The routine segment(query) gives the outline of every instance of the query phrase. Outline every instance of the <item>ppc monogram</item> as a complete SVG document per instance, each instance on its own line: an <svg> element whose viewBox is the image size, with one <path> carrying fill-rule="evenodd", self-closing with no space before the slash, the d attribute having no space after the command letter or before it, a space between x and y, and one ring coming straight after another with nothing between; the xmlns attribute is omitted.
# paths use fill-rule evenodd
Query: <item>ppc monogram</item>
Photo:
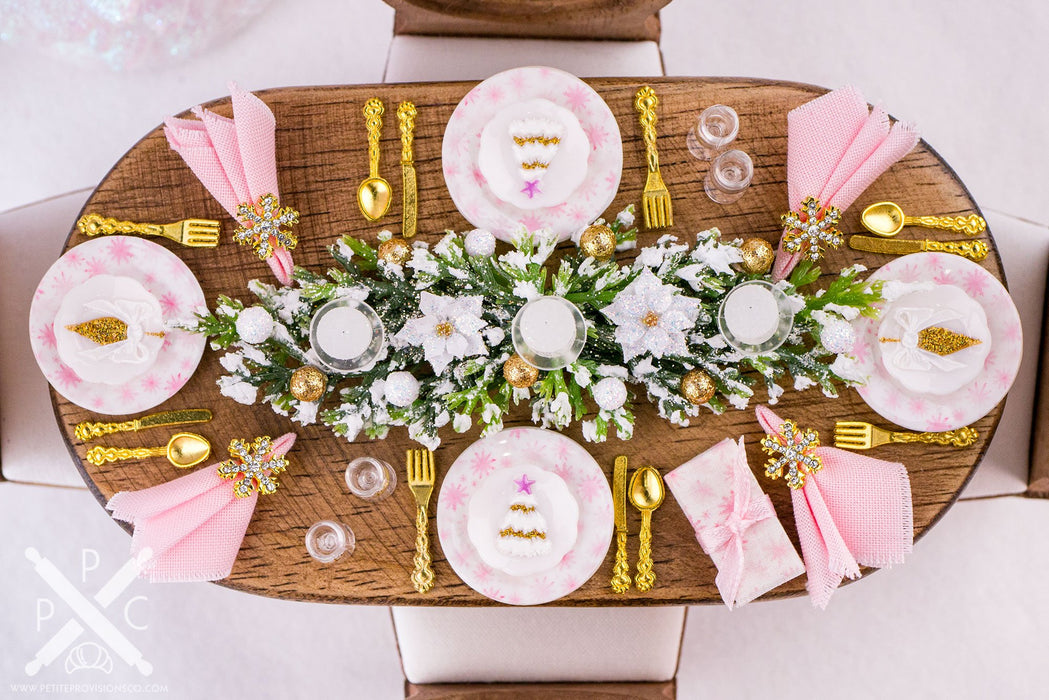
<svg viewBox="0 0 1049 700"><path fill-rule="evenodd" d="M146 549L137 557L128 561L111 577L93 597L94 602L85 597L57 568L54 564L42 556L35 548L30 547L25 550L26 558L33 564L36 571L54 592L70 606L75 616L67 621L59 631L48 640L25 666L26 673L32 676L51 663L89 628L118 656L145 676L152 674L153 667L127 638L103 613L134 580L153 553ZM40 618L40 603L47 599L38 600L38 625Z"/></svg>

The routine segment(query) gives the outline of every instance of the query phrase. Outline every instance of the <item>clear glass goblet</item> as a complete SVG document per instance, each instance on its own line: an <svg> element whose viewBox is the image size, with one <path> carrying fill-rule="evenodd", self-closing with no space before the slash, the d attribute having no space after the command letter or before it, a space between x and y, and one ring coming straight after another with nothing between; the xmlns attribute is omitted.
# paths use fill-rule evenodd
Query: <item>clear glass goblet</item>
<svg viewBox="0 0 1049 700"><path fill-rule="evenodd" d="M721 204L727 204L737 201L744 193L749 186L753 176L753 164L749 156L741 150L729 150L715 158L705 178L704 185L705 192L711 200Z"/></svg>
<svg viewBox="0 0 1049 700"><path fill-rule="evenodd" d="M697 159L706 161L712 159L735 139L738 133L739 119L734 109L725 105L717 104L704 109L699 116L695 125L689 132L686 140L686 144L691 154Z"/></svg>

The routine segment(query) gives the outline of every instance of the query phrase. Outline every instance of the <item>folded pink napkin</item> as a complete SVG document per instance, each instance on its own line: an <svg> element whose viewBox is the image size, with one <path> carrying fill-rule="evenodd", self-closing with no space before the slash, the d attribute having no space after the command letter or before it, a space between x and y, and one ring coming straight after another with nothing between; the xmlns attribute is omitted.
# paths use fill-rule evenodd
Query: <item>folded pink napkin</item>
<svg viewBox="0 0 1049 700"><path fill-rule="evenodd" d="M766 592L804 573L805 568L776 515L770 499L761 489L748 465L743 439L737 442L727 438L666 475L665 480L694 529L701 547L719 568L715 582L728 609L746 604Z"/></svg>
<svg viewBox="0 0 1049 700"><path fill-rule="evenodd" d="M198 120L171 117L165 120L164 132L171 148L179 154L201 182L230 215L251 233L254 223L245 215L244 206L253 209L261 218L265 216L264 197L270 194L279 209L279 194L275 153L275 119L273 113L260 99L230 82L231 97L234 115L232 119L214 113L197 106L192 111ZM263 236L261 241L244 234L241 229L236 237L239 242L254 244L259 257L267 261L280 283L290 285L293 267L291 250L296 244L295 237L286 231L281 234ZM295 215L286 217L286 224L297 222L297 212L291 210L277 211L276 216L289 211Z"/></svg>
<svg viewBox="0 0 1049 700"><path fill-rule="evenodd" d="M792 211L799 212L804 198L814 197L823 208L834 207L843 212L880 175L910 151L921 137L915 127L903 122L890 123L887 113L879 105L869 110L866 100L856 88L845 86L797 107L788 114L788 144L787 167L788 203ZM805 255L805 250L792 254L784 248L781 240L773 269L773 280L785 279Z"/></svg>
<svg viewBox="0 0 1049 700"><path fill-rule="evenodd" d="M766 468L766 475L775 478L782 476L790 483L795 519L808 577L807 586L813 605L824 609L845 575L852 579L860 577L860 566L885 567L902 562L913 546L913 517L909 477L904 465L870 458L853 452L823 446L805 447L806 431L795 430L793 424L784 421L764 405L756 408L758 421L769 436L781 444L796 446L801 457L809 461L806 465L775 452Z"/></svg>
<svg viewBox="0 0 1049 700"><path fill-rule="evenodd" d="M226 578L232 569L260 493L273 493L277 486L274 473L283 471L287 463L283 457L295 442L296 434L288 433L271 442L266 438L258 438L252 446L242 441L232 441L230 448L233 459L206 467L163 484L138 491L116 493L106 505L116 519L135 524L131 552L134 557L148 548L153 555L140 574L153 582L211 581Z"/></svg>

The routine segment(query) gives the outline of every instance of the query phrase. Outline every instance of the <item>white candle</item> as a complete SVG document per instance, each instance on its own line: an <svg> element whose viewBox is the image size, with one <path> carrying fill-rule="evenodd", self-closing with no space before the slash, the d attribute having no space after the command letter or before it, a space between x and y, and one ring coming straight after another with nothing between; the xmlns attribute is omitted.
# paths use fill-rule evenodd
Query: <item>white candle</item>
<svg viewBox="0 0 1049 700"><path fill-rule="evenodd" d="M339 306L330 309L316 321L315 337L318 350L337 360L351 360L363 354L372 343L374 331L369 318L357 308Z"/></svg>
<svg viewBox="0 0 1049 700"><path fill-rule="evenodd" d="M577 336L576 323L571 303L560 297L547 296L539 298L531 302L522 309L520 320L520 331L522 339L534 353L546 356L555 356L570 352Z"/></svg>
<svg viewBox="0 0 1049 700"><path fill-rule="evenodd" d="M775 335L779 325L779 311L776 299L771 289L765 285L753 284L744 284L731 291L724 303L723 317L726 330L740 342L752 345L760 345Z"/></svg>

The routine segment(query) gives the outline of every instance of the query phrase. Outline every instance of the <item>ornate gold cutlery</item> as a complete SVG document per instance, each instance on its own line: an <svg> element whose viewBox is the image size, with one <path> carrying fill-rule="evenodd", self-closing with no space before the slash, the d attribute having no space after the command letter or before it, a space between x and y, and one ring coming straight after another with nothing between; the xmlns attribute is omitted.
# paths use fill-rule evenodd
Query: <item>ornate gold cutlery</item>
<svg viewBox="0 0 1049 700"><path fill-rule="evenodd" d="M413 158L413 132L417 111L413 103L408 101L400 103L397 112L402 148L401 162L403 186L403 219L402 234L404 238L410 238L415 235L417 227L417 194L416 175Z"/></svg>
<svg viewBox="0 0 1049 700"><path fill-rule="evenodd" d="M416 553L414 559L414 568L411 578L414 588L420 593L425 593L432 589L434 582L434 574L432 570L427 531L428 527L428 504L435 482L435 471L432 450L408 450L407 455L407 475L409 487L416 501L417 506L416 517Z"/></svg>
<svg viewBox="0 0 1049 700"><path fill-rule="evenodd" d="M986 258L989 252L989 246L982 240L937 241L931 240L906 240L879 238L860 235L854 235L849 238L849 245L852 249L867 252L896 255L904 255L919 252L938 252L954 254L978 262Z"/></svg>
<svg viewBox="0 0 1049 700"><path fill-rule="evenodd" d="M81 217L77 223L78 230L88 236L117 234L121 235L134 234L164 237L188 247L216 247L219 242L220 222L212 220L198 219L188 219L167 224L140 223L109 218L93 213Z"/></svg>
<svg viewBox="0 0 1049 700"><path fill-rule="evenodd" d="M611 585L615 593L623 593L627 591L631 584L627 554L627 543L628 533L626 519L626 510L627 456L618 456L615 461L613 477L613 502L617 549Z"/></svg>
<svg viewBox="0 0 1049 700"><path fill-rule="evenodd" d="M642 524L639 536L640 544L635 584L638 590L643 592L651 589L656 579L651 552L651 519L653 511L659 507L664 499L665 489L661 474L652 466L643 466L633 473L629 487L629 497L631 502L642 514Z"/></svg>
<svg viewBox="0 0 1049 700"><path fill-rule="evenodd" d="M102 436L119 432L134 432L151 428L209 422L212 418L212 411L205 409L185 409L161 412L122 422L81 422L75 428L75 435L79 440L88 441Z"/></svg>
<svg viewBox="0 0 1049 700"><path fill-rule="evenodd" d="M361 211L368 220L375 221L385 215L389 208L392 197L392 189L389 183L379 176L380 139L384 109L383 103L378 98L371 98L365 104L363 111L366 121L369 161L369 177L364 180L359 187L357 194L358 201Z"/></svg>
<svg viewBox="0 0 1049 700"><path fill-rule="evenodd" d="M861 222L866 229L879 236L893 237L906 226L916 226L944 230L974 236L986 230L986 222L981 216L974 214L963 216L906 216L900 207L892 202L878 202L865 208L861 215Z"/></svg>
<svg viewBox="0 0 1049 700"><path fill-rule="evenodd" d="M192 467L204 461L210 454L210 443L202 436L192 433L177 433L171 437L167 445L148 448L119 448L100 446L93 447L87 453L86 458L88 462L96 466L100 466L108 462L146 458L165 455L171 464L180 468Z"/></svg>
<svg viewBox="0 0 1049 700"><path fill-rule="evenodd" d="M890 443L920 443L958 447L967 447L973 445L978 438L978 432L969 426L954 430L941 432L923 432L889 431L865 422L853 421L837 421L835 428L835 447L856 450L864 450Z"/></svg>
<svg viewBox="0 0 1049 700"><path fill-rule="evenodd" d="M659 167L659 158L656 146L656 132L658 97L651 87L643 86L637 93L635 99L635 108L639 112L643 138L645 145L648 172L642 200L642 207L646 229L663 228L673 225L671 196L662 179Z"/></svg>

